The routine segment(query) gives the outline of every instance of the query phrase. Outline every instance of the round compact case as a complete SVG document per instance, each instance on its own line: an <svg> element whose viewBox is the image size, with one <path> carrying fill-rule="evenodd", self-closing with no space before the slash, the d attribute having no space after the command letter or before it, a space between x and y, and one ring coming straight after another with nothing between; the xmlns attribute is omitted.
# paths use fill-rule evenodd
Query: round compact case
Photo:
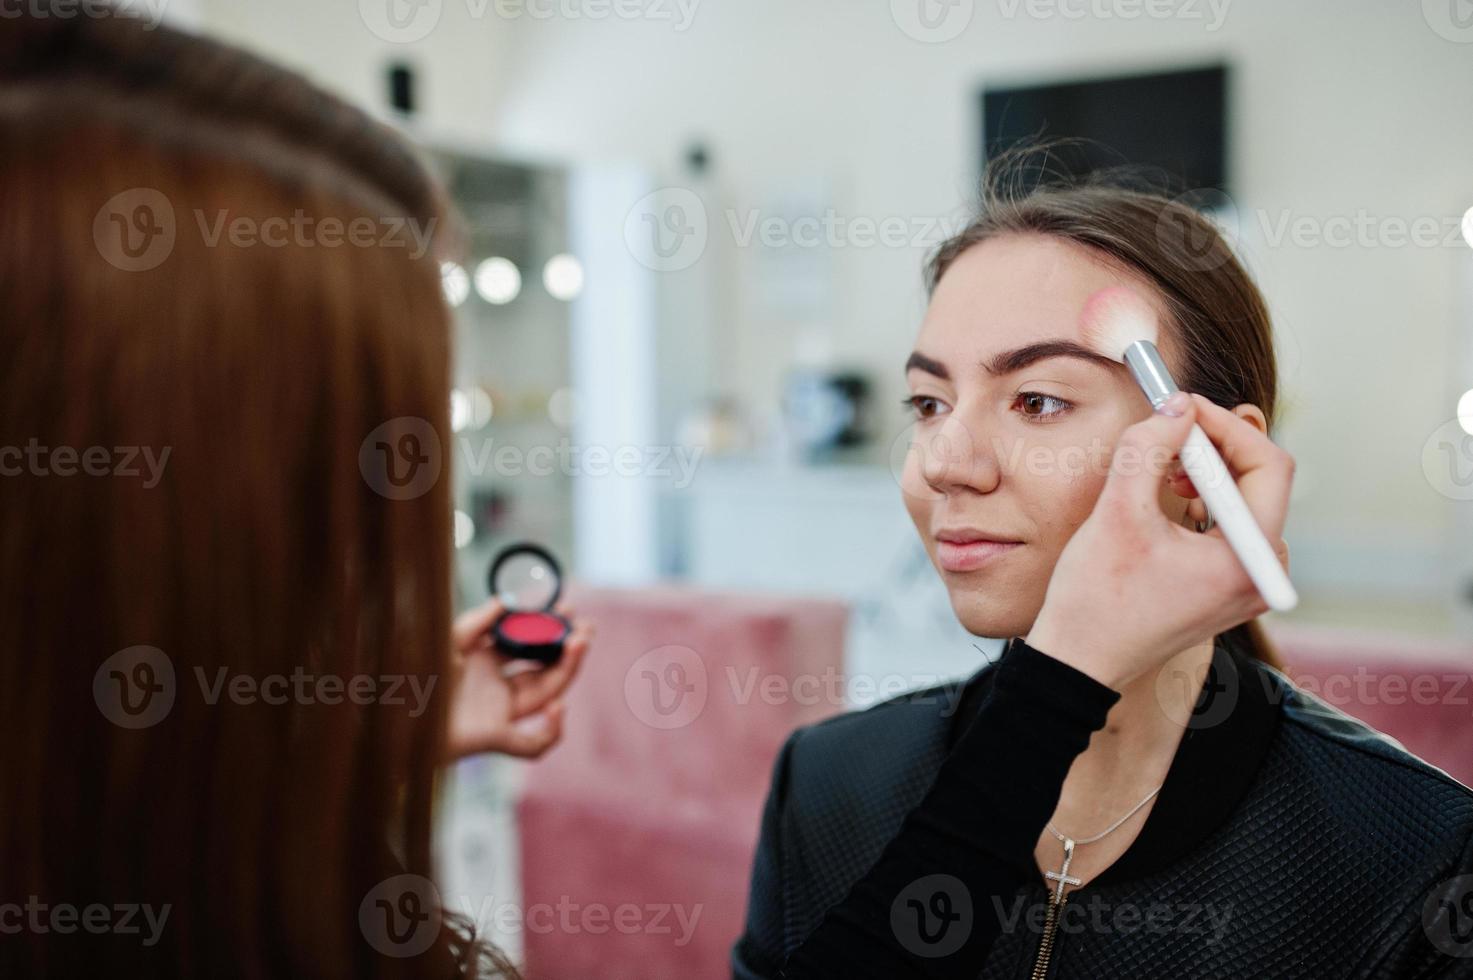
<svg viewBox="0 0 1473 980"><path fill-rule="evenodd" d="M498 651L511 658L532 660L548 665L556 663L562 656L565 642L572 628L566 619L552 611L561 593L561 573L557 562L547 550L529 542L509 545L499 553L489 569L489 585L492 596L501 601L506 611L492 624L493 637Z"/></svg>

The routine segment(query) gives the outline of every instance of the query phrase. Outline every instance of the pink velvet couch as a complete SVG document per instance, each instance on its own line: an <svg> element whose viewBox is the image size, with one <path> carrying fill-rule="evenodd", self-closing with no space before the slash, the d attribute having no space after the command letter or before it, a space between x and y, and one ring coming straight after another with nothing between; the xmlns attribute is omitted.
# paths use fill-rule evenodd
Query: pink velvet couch
<svg viewBox="0 0 1473 980"><path fill-rule="evenodd" d="M673 587L650 590L580 590L572 596L581 613L599 624L595 648L570 694L566 739L550 756L531 767L518 809L526 926L525 958L528 980L710 980L729 976L728 953L741 928L760 813L776 752L791 729L844 710L835 681L842 669L846 611L840 603L769 596L713 594ZM1269 630L1298 682L1462 780L1473 783L1473 649L1387 636L1281 627Z"/></svg>
<svg viewBox="0 0 1473 980"><path fill-rule="evenodd" d="M848 610L839 602L771 596L714 594L673 587L648 590L581 589L570 596L579 613L597 624L596 644L569 694L565 740L529 770L518 810L524 905L530 918L524 932L528 980L695 980L729 976L728 957L744 918L746 889L764 799L777 751L792 729L844 710L835 680L841 672Z"/></svg>

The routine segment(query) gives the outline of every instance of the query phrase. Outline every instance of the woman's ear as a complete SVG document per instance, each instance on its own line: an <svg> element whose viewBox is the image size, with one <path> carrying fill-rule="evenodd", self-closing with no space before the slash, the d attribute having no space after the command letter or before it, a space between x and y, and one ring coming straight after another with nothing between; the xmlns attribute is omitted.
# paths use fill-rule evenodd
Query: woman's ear
<svg viewBox="0 0 1473 980"><path fill-rule="evenodd" d="M1266 434L1268 426L1265 415L1259 407L1250 403L1241 403L1232 410L1234 414L1246 420L1261 432Z"/></svg>
<svg viewBox="0 0 1473 980"><path fill-rule="evenodd" d="M1168 474L1168 485L1172 491L1181 497L1191 501L1187 509L1186 518L1191 521L1205 522L1208 515L1204 504L1200 501L1198 493L1185 473L1179 459L1174 460ZM1261 432L1267 433L1267 418L1259 407L1250 403L1242 403L1232 409L1233 413L1255 427Z"/></svg>

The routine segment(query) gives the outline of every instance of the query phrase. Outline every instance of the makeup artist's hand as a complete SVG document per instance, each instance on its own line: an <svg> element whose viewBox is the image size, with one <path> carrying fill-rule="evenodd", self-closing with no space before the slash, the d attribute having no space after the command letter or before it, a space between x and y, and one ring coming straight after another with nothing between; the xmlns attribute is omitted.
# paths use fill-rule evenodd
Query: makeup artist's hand
<svg viewBox="0 0 1473 980"><path fill-rule="evenodd" d="M1165 663L1172 656L1269 609L1218 527L1201 534L1171 521L1160 508L1161 485L1195 421L1218 449L1258 524L1287 568L1287 549L1282 539L1295 460L1254 425L1199 395L1182 397L1179 416L1158 413L1125 429L1116 445L1108 477L1092 512L1063 549L1050 580L1042 608L1026 640L1031 645L1118 690L1134 678Z"/></svg>
<svg viewBox="0 0 1473 980"><path fill-rule="evenodd" d="M593 632L592 624L575 619L567 603L559 603L554 610L573 623L560 660L551 667L507 671L513 661L496 651L489 629L503 611L502 603L494 599L459 616L452 627L455 670L450 708L448 750L451 759L483 752L498 752L524 758L538 758L560 739L565 708L561 696L573 679L588 648Z"/></svg>

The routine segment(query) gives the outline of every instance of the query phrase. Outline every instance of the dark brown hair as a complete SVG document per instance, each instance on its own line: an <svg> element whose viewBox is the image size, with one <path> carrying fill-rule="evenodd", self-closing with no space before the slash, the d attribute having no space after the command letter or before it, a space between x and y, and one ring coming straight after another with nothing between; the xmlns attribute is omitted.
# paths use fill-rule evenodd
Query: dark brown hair
<svg viewBox="0 0 1473 980"><path fill-rule="evenodd" d="M1025 144L998 156L988 167L977 217L962 231L940 245L927 266L927 285L931 291L959 255L982 241L1008 234L1044 235L1081 245L1112 259L1155 287L1167 308L1175 348L1181 352L1179 385L1229 409L1248 402L1262 409L1271 433L1277 406L1277 371L1270 314L1261 293L1215 224L1191 205L1192 195L1169 196L1151 185L1155 179L1139 170L1115 169L1080 181L1049 172L1048 161L1059 142ZM1273 666L1281 666L1277 653L1256 619L1229 630L1225 637L1244 651Z"/></svg>
<svg viewBox="0 0 1473 980"><path fill-rule="evenodd" d="M450 482L441 476L417 495L389 494L360 468L360 446L385 421L410 418L440 440L448 438L450 332L436 258L388 236L409 221L429 231L444 214L441 195L410 150L386 129L292 74L223 45L122 18L52 11L43 2L0 32L0 449L40 447L45 465L6 456L0 545L0 901L72 909L70 932L45 917L0 942L0 976L450 977L506 965L438 914L427 948L384 949L373 937L374 895L399 876L430 880L433 795L444 749L451 623ZM371 224L373 244L295 238L280 246L206 234L222 213L261 228L280 220ZM173 242L151 267L112 236L120 199L122 222L153 234L169 224ZM122 930L118 910L146 906L168 916L156 936ZM342 684L301 696L270 697L269 679L303 676ZM383 696L393 677L431 691L426 703ZM99 906L115 929L81 928L79 915ZM141 448L162 464L153 483L138 474ZM255 696L232 697L230 683L244 674L260 686ZM342 691L360 676L378 682L367 700ZM121 697L158 717L120 715Z"/></svg>

